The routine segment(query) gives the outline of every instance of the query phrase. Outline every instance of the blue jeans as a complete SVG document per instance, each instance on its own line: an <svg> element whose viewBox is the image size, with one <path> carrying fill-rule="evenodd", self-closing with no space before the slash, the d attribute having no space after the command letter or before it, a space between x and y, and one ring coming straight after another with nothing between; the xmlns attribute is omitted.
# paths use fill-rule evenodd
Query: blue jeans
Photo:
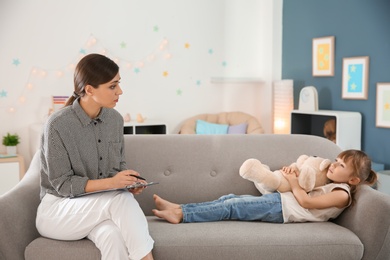
<svg viewBox="0 0 390 260"><path fill-rule="evenodd" d="M284 223L283 218L281 200L279 192L261 196L241 195L237 195L231 194L223 196L214 201L198 203L183 204L181 205L183 213L183 223L200 222L206 222L226 220L231 220L258 221L278 223Z"/></svg>

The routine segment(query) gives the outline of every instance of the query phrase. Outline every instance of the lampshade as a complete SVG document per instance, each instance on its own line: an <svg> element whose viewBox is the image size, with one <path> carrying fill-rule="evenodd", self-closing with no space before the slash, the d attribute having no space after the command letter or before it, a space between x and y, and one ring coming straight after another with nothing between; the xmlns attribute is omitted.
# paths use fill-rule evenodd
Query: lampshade
<svg viewBox="0 0 390 260"><path fill-rule="evenodd" d="M293 80L282 80L278 81L274 81L273 84L273 130L274 134L290 134L291 116L291 112L294 108L293 99Z"/></svg>

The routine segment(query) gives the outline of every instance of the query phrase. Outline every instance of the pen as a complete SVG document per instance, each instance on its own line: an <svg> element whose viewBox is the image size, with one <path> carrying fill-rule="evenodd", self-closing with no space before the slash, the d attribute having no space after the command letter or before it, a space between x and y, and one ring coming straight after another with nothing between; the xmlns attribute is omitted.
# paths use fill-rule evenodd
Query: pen
<svg viewBox="0 0 390 260"><path fill-rule="evenodd" d="M135 178L143 180L147 180L146 179L140 176L139 176L132 174L128 175L134 177L135 177ZM115 171L120 172L121 170L117 168L113 168Z"/></svg>
<svg viewBox="0 0 390 260"><path fill-rule="evenodd" d="M145 182L146 179L140 176L134 175L135 174L131 174L128 176L132 176L138 179L144 180Z"/></svg>

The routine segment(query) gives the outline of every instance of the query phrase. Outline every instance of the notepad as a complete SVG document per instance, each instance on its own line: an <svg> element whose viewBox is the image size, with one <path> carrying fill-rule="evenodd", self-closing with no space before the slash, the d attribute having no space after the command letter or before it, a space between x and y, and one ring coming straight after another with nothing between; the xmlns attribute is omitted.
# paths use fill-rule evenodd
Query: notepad
<svg viewBox="0 0 390 260"><path fill-rule="evenodd" d="M160 184L157 182L150 182L148 183L136 183L128 186L124 188L118 188L103 190L92 192L83 193L78 195L72 196L69 198L76 198L90 195L99 193L115 191L126 191L129 189L133 189L137 188L150 186L153 185Z"/></svg>

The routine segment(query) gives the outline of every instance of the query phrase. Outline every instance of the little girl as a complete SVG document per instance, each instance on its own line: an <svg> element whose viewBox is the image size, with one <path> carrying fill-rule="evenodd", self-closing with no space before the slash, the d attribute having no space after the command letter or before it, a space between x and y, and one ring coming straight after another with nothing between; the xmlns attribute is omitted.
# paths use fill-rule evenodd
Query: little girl
<svg viewBox="0 0 390 260"><path fill-rule="evenodd" d="M341 212L353 202L353 196L358 186L364 183L371 185L375 183L377 179L377 175L371 168L371 161L367 155L363 152L358 150L346 150L339 154L336 160L328 169L327 176L332 182L307 193L299 186L297 178L299 174L294 168L284 167L282 169L283 174L289 182L292 192L266 194L261 196L241 195L236 195L232 194L224 196L214 201L179 205L165 200L155 194L154 196L156 207L153 211L156 216L164 219L171 223L177 224L179 223L204 222L228 220L261 221L279 223L316 221L325 221L336 218Z"/></svg>

